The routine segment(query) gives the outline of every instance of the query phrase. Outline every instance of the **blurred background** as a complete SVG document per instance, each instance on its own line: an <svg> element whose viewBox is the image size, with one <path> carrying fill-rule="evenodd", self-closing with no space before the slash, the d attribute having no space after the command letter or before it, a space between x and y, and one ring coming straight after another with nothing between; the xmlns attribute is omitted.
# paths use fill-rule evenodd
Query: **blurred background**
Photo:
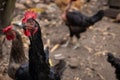
<svg viewBox="0 0 120 80"><path fill-rule="evenodd" d="M20 24L21 21L26 10L31 9L29 10L34 10L38 13L37 20L40 24L42 32L42 35L44 46L49 45L50 51L50 58L52 61L53 65L57 63L61 58L65 60L67 63L66 68L62 76L62 80L116 80L115 76L114 69L106 60L106 54L107 52L111 52L115 54L116 56L120 56L120 36L119 38L120 30L120 22L119 24L120 18L120 0L78 0L73 3L71 10L77 10L83 14L87 16L91 16L96 13L100 10L104 10L105 12L105 16L98 22L88 28L85 32L80 34L81 36L80 41L79 39L80 47L76 49L72 49L72 44L65 48L60 45L62 45L66 42L69 36L69 31L61 17L62 14L69 1L70 0L0 0L0 29L14 23ZM11 41L6 41L6 44L3 44L3 36L1 32L0 33L0 58L1 56L0 63L0 80L11 80L7 74L7 72L9 60L11 45ZM29 41L27 37L23 35L21 34L23 34L22 30L18 30L22 36L23 41L24 45L24 49L26 53L26 57L28 53L28 51Z"/></svg>

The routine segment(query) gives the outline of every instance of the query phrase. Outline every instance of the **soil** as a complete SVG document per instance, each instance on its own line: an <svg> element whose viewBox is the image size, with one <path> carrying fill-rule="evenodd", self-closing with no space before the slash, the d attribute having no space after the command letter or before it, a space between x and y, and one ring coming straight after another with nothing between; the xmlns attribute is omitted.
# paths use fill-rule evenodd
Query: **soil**
<svg viewBox="0 0 120 80"><path fill-rule="evenodd" d="M52 52L50 52L50 58L52 61L54 66L58 61L59 60L56 60L54 56L57 54L61 54L64 56L64 60L67 62L66 67L61 80L116 80L114 72L115 71L113 67L107 62L107 55L106 57L107 52L110 52L119 57L120 55L120 42L119 44L120 38L119 36L120 32L120 24L112 22L112 19L105 17L100 21L89 27L86 32L82 33L79 41L80 47L74 50L73 48L74 44L71 44L67 47L62 47L62 45L66 42L69 37L69 30L58 16L60 16L60 10L59 10L55 12L54 15L51 20L50 16L47 16L47 18L44 18L40 20L41 27L42 31L44 45L45 44L47 43L47 40L50 40L50 51L54 46L59 44L59 47L55 50ZM5 50L3 50L4 54L4 57L1 62L1 67L0 71L2 75L6 76L7 72L7 66L9 59L9 57L10 46L8 46L9 48L5 48L5 46L3 46ZM89 16L93 14L98 11L98 8L96 7L89 7L93 4L92 3L88 4L87 8L89 11L86 10L86 7L83 8L81 12L85 14L87 13L85 12L89 12L88 14ZM103 0L99 0L95 2L98 3L93 5L98 5L99 8L101 6L99 5ZM96 0L92 0L90 1L95 1ZM8 44L10 43L12 42L8 42ZM9 80L11 79L7 79L5 80ZM104 8L103 5L102 8Z"/></svg>

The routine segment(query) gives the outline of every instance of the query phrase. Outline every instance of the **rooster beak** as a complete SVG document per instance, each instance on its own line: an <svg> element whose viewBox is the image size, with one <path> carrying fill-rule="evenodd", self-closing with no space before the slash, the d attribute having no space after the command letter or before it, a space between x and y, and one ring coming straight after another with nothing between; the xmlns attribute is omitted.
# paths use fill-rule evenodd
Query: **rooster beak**
<svg viewBox="0 0 120 80"><path fill-rule="evenodd" d="M21 26L25 31L26 29L26 28L25 24L22 24Z"/></svg>
<svg viewBox="0 0 120 80"><path fill-rule="evenodd" d="M13 25L18 27L19 28L23 28L24 29L25 28L25 24L23 23L20 22L16 23L12 23Z"/></svg>

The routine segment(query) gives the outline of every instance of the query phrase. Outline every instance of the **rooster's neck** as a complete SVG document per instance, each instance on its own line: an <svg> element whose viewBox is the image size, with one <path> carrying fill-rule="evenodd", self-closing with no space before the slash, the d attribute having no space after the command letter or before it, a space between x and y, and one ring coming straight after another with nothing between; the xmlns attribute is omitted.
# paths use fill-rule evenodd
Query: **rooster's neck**
<svg viewBox="0 0 120 80"><path fill-rule="evenodd" d="M44 50L43 46L44 48L43 44L41 34L40 26L36 26L38 27L38 30L33 36L29 37L30 41L30 43L31 43L29 47L30 47L29 50L29 63L30 75L32 75L33 80L41 80L41 79L45 80L49 80L49 77L48 79L49 76L48 77L49 73L50 69L45 60L46 58L44 51ZM43 75L41 75L42 72ZM37 73L34 73L35 72Z"/></svg>
<svg viewBox="0 0 120 80"><path fill-rule="evenodd" d="M23 44L21 36L17 31L16 33L16 37L12 42L12 46L10 56L10 62L20 63L25 62L26 59L24 51Z"/></svg>
<svg viewBox="0 0 120 80"><path fill-rule="evenodd" d="M31 45L30 43L29 56L30 60L33 60L33 61L38 60L38 63L42 64L39 62L45 62L45 56L43 43L41 33L41 29L38 23L35 21L36 23L36 27L38 27L38 29L36 33L30 37L29 36L30 41ZM34 59L35 59L36 60L34 60Z"/></svg>

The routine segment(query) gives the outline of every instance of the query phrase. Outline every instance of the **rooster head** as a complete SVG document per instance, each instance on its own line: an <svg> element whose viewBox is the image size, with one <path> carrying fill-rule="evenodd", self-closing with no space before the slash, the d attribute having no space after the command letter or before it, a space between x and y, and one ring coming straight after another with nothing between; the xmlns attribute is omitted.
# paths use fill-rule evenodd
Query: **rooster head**
<svg viewBox="0 0 120 80"><path fill-rule="evenodd" d="M24 17L22 20L22 23L24 23L29 19L31 18L36 19L37 15L37 13L36 12L32 10L29 10L25 12Z"/></svg>
<svg viewBox="0 0 120 80"><path fill-rule="evenodd" d="M22 22L24 25L24 34L29 37L29 36L34 35L37 31L38 27L37 29L35 20L37 16L37 15L35 11L27 11L25 14L23 20L22 18Z"/></svg>
<svg viewBox="0 0 120 80"><path fill-rule="evenodd" d="M11 25L9 26L8 26L2 30L3 32L6 36L7 40L13 40L15 38L16 34L14 30L13 31L13 26Z"/></svg>

